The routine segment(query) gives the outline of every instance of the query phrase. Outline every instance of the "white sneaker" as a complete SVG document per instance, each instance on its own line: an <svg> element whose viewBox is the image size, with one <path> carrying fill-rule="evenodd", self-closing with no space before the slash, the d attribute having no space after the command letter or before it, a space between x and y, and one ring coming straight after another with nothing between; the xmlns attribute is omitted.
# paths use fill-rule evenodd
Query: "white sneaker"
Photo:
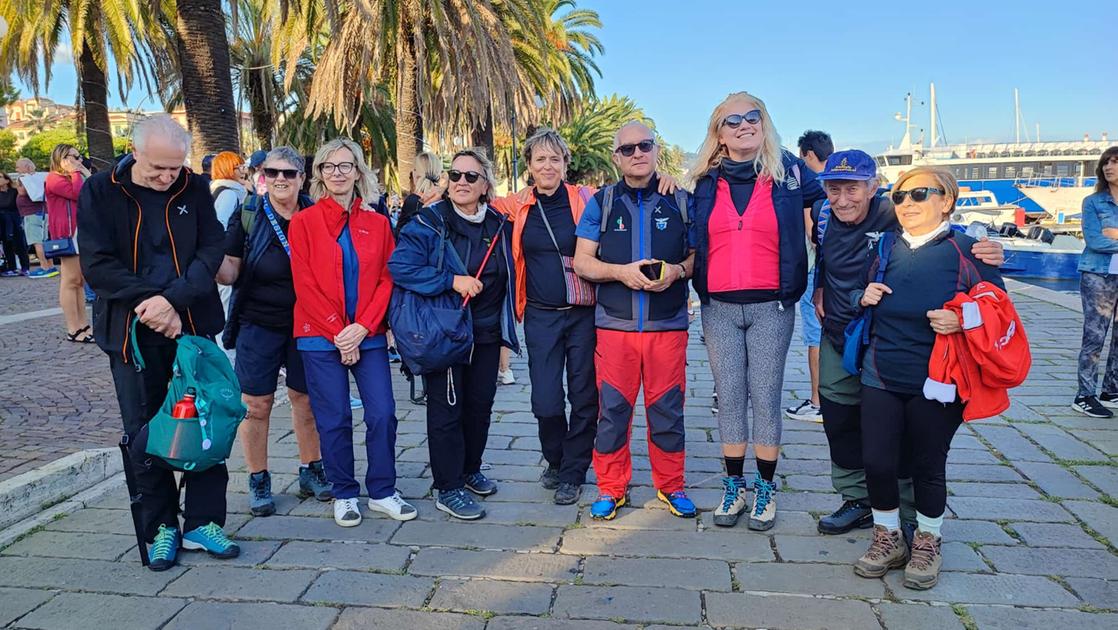
<svg viewBox="0 0 1118 630"><path fill-rule="evenodd" d="M498 371L498 380L499 384L508 385L515 384L516 382L515 376L511 368L505 371Z"/></svg>
<svg viewBox="0 0 1118 630"><path fill-rule="evenodd" d="M417 509L402 499L398 491L391 496L380 499L369 499L368 506L370 510L384 514L393 519L401 521L409 521L415 519L418 514Z"/></svg>
<svg viewBox="0 0 1118 630"><path fill-rule="evenodd" d="M362 521L362 516L360 511L359 500L355 498L347 499L335 499L333 503L334 517L336 524L342 527L354 527L359 525Z"/></svg>
<svg viewBox="0 0 1118 630"><path fill-rule="evenodd" d="M823 421L820 409L809 400L804 400L798 406L785 409L785 415L790 419L820 423Z"/></svg>

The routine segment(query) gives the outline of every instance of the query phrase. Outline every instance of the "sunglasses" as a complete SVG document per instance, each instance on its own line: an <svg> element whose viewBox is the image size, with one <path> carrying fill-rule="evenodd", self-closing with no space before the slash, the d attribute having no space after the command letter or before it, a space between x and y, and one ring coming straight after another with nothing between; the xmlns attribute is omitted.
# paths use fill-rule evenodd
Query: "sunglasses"
<svg viewBox="0 0 1118 630"><path fill-rule="evenodd" d="M891 198L894 204L899 206L903 203L906 197L910 197L913 201L918 203L926 200L930 194L944 195L945 191L939 188L933 187L920 187L909 190L899 190L891 192Z"/></svg>
<svg viewBox="0 0 1118 630"><path fill-rule="evenodd" d="M302 172L297 169L284 169L265 167L263 170L265 177L271 179L276 179L281 173L286 179L290 180L294 179Z"/></svg>
<svg viewBox="0 0 1118 630"><path fill-rule="evenodd" d="M352 162L333 163L325 162L318 166L320 172L324 175L332 175L335 171L343 175L347 175L353 172L356 165Z"/></svg>
<svg viewBox="0 0 1118 630"><path fill-rule="evenodd" d="M654 140L648 139L637 143L621 145L616 148L615 151L625 157L630 157L634 155L635 151L639 149L644 154L649 154L656 145Z"/></svg>
<svg viewBox="0 0 1118 630"><path fill-rule="evenodd" d="M481 176L481 174L474 171L470 171L464 172L456 170L448 170L448 177L451 182L459 182L464 176L468 184L473 184L477 182Z"/></svg>
<svg viewBox="0 0 1118 630"><path fill-rule="evenodd" d="M722 121L722 125L735 129L739 127L743 121L755 126L760 123L762 119L762 115L760 109L754 109L742 114L731 114L726 116Z"/></svg>

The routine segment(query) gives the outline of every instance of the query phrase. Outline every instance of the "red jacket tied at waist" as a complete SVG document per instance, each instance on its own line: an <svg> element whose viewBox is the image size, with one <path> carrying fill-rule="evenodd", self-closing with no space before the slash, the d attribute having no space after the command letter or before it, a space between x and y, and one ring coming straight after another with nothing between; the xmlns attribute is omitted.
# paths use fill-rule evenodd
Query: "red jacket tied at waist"
<svg viewBox="0 0 1118 630"><path fill-rule="evenodd" d="M929 363L929 376L924 387L925 398L946 403L953 402L957 397L965 403L963 418L967 421L999 415L1009 407L1008 389L1023 384L1031 364L1031 355L1025 330L1010 298L1003 290L989 282L979 282L967 294L959 293L942 308L958 314L964 332L937 336Z"/></svg>

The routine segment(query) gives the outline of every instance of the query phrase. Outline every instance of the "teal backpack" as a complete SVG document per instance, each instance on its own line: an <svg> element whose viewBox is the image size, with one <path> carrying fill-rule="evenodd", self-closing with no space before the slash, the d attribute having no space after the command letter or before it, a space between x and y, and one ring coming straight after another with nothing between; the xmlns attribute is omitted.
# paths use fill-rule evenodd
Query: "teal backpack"
<svg viewBox="0 0 1118 630"><path fill-rule="evenodd" d="M173 372L165 399L160 409L147 424L148 436L146 452L163 460L172 468L185 471L202 471L225 461L230 455L239 425L248 411L241 399L241 391L238 380L226 355L213 341L200 336L184 335L178 339ZM189 387L196 391L197 418L181 419L172 417L173 407L184 395ZM137 371L145 368L136 338L137 319L133 321L130 334Z"/></svg>

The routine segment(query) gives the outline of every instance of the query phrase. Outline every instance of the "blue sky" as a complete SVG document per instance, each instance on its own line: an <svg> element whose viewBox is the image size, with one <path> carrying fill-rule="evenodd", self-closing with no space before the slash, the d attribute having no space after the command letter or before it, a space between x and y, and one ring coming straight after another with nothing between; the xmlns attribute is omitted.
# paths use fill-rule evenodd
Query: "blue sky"
<svg viewBox="0 0 1118 630"><path fill-rule="evenodd" d="M878 150L899 139L904 130L892 115L903 110L906 91L915 94L913 120L919 127L928 128L928 83L935 80L943 131L950 142L1014 139L1013 88L1020 88L1023 117L1031 137L1038 122L1042 139L1079 139L1086 133L1096 140L1104 130L1118 144L1118 83L1114 69L1118 48L1112 29L1118 22L1118 3L1098 2L1072 10L1055 10L1051 3L942 0L917 4L903 0L763 2L755 0L580 0L579 6L598 10L605 26L599 34L607 50L598 61L602 71L598 93L629 95L654 119L663 137L691 152L698 148L711 109L730 92L744 89L764 99L786 146L792 145L803 130L816 127L831 132L838 146ZM74 66L58 64L48 96L62 103L74 102ZM137 92L128 99L128 105L152 109L157 105ZM112 94L113 106L122 104L118 95Z"/></svg>

